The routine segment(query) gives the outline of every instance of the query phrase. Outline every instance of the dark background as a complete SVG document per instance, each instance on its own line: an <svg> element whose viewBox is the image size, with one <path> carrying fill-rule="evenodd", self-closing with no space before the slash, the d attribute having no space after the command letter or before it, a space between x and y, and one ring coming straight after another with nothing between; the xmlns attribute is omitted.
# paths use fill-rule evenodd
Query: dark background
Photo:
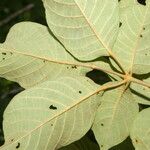
<svg viewBox="0 0 150 150"><path fill-rule="evenodd" d="M4 42L7 34L8 33L10 28L15 24L22 21L32 21L40 23L44 25L46 25L45 15L44 14L44 9L41 0L0 0L0 43ZM10 81L5 80L7 79L0 78L0 142L1 146L4 142L3 133L2 127L3 113L9 102L16 94L23 90L18 84ZM130 139L127 139L124 143L120 144L120 145L113 148L110 150L134 150L133 146L132 145ZM105 75L101 72L94 71L94 77L98 83L105 79L100 77L104 76ZM88 134L93 141L96 142L93 135L91 131ZM145 2L141 0L140 0L139 1L139 2L143 2L143 5ZM33 7L31 8L27 8L31 6Z"/></svg>

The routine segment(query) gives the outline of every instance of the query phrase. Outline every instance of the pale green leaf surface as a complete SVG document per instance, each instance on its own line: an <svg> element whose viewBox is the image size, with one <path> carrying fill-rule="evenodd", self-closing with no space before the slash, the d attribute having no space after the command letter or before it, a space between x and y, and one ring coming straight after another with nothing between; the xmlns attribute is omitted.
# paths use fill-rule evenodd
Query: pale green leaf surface
<svg viewBox="0 0 150 150"><path fill-rule="evenodd" d="M86 136L83 137L83 138L78 141L75 142L71 144L70 145L60 149L58 150L100 150L98 145L93 142Z"/></svg>
<svg viewBox="0 0 150 150"><path fill-rule="evenodd" d="M132 93L134 97L134 98L136 101L137 102L141 104L150 105L150 89L147 87L145 87L139 84L133 83L131 83L131 87L130 85ZM150 86L150 78L148 78L146 79L142 80L146 82L149 83Z"/></svg>
<svg viewBox="0 0 150 150"><path fill-rule="evenodd" d="M149 63L150 57L150 41L149 43L150 35L150 3L148 0L146 6L140 4L138 5L132 5L132 7L128 7L120 12L120 23L121 21L122 25L120 28L118 37L114 46L113 51L115 55L123 66L127 72L130 72L138 74L144 74L150 72L150 67Z"/></svg>
<svg viewBox="0 0 150 150"><path fill-rule="evenodd" d="M119 4L120 8L123 8L133 6L133 5L138 4L137 0L120 0Z"/></svg>
<svg viewBox="0 0 150 150"><path fill-rule="evenodd" d="M139 114L136 118L133 124L132 131L131 129L131 134L130 136L133 142L133 144L135 148L135 150L150 150L150 108L146 108L148 109L145 109L139 113Z"/></svg>
<svg viewBox="0 0 150 150"><path fill-rule="evenodd" d="M92 93L96 90L97 86L91 81L87 78L83 77L75 77L77 78L69 77L63 77L52 81L47 81L32 88L28 89L21 93L16 96L11 102L6 109L4 113L4 131L6 143L1 149L4 150L15 150L19 142L20 144L20 148L24 150L54 150L71 143L83 137L90 128L93 122L94 117L97 109L99 105L100 101L96 95L91 97ZM50 107L55 107L58 109L50 109ZM82 100L87 99L84 101Z"/></svg>
<svg viewBox="0 0 150 150"><path fill-rule="evenodd" d="M102 101L100 106L97 111L96 116L93 127L92 128L94 132L96 138L100 146L100 149L103 150L107 150L112 147L120 143L126 139L129 135L130 129L134 119L138 112L138 105L134 100L132 96L130 91L125 91L124 86L119 88L108 91L105 92L102 98Z"/></svg>
<svg viewBox="0 0 150 150"><path fill-rule="evenodd" d="M63 72L63 75L68 74L85 74L86 70L88 69L84 69L82 70L80 66L79 68L73 65L72 66L62 65L63 63L66 64L73 63L71 64L77 63L72 56L66 52L66 51L50 34L47 27L44 26L36 23L28 22L25 22L17 24L13 27L12 27L10 31L4 44L0 44L0 76L13 81L20 83L23 87L27 88L42 82L59 77Z"/></svg>
<svg viewBox="0 0 150 150"><path fill-rule="evenodd" d="M106 1L100 0L63 0L43 0L46 11L46 16L48 24L50 28L53 32L56 37L62 42L67 49L72 54L77 58L81 60L91 60L97 58L101 56L107 55L113 46L117 36L119 25L118 27L119 18L118 11L119 9L118 4L118 0L104 0Z"/></svg>

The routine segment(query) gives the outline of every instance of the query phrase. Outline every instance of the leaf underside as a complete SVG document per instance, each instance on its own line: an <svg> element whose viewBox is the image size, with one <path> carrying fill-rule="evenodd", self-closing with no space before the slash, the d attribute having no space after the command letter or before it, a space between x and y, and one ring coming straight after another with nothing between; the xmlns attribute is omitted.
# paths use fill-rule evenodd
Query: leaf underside
<svg viewBox="0 0 150 150"><path fill-rule="evenodd" d="M70 52L76 57L81 60L91 60L96 58L99 56L109 55L108 51L112 48L116 39L117 35L117 31L119 27L118 24L119 17L118 14L118 6L117 8L118 2L115 0L116 1L104 0L106 1L100 0L96 1L76 0L72 0L68 1L64 0L60 1L47 0L43 0L44 5L46 10L46 16L48 24L50 28L53 32L56 37L63 43L68 50Z"/></svg>
<svg viewBox="0 0 150 150"><path fill-rule="evenodd" d="M139 114L134 121L133 126L131 132L131 138L135 147L135 149L140 150L149 150L150 148L150 141L149 143L150 139L150 116L149 118L150 114L150 108L148 108L146 109L139 113Z"/></svg>
<svg viewBox="0 0 150 150"><path fill-rule="evenodd" d="M0 76L5 78L19 83L22 87L27 88L31 87L47 80L55 79L62 75L80 74L84 74L90 70L80 68L82 67L77 68L74 64L78 62L69 54L66 51L50 34L47 27L36 23L28 22L24 22L14 25L16 26L12 27L8 35L4 44L0 44ZM72 65L68 67L67 63Z"/></svg>
<svg viewBox="0 0 150 150"><path fill-rule="evenodd" d="M88 97L89 93L95 89L94 83L90 82L88 79L81 77L71 78L73 77L62 77L59 79L45 82L27 90L17 95L11 102L7 108L5 112L4 119L4 125L5 137L6 143L2 149L7 150L15 149L15 148L19 142L21 146L24 150L30 149L34 150L41 149L49 150L49 149L53 150L69 144L81 138L89 130L91 126L97 109L99 105L99 101L96 96ZM77 104L83 99L88 99L81 104Z"/></svg>
<svg viewBox="0 0 150 150"><path fill-rule="evenodd" d="M120 87L120 88L108 91L105 92L102 98L101 106L99 108L97 112L94 124L92 129L93 129L95 135L98 142L100 146L101 150L106 150L120 143L126 139L129 135L131 126L135 117L138 113L138 106L131 94L130 91L125 91L125 87Z"/></svg>
<svg viewBox="0 0 150 150"><path fill-rule="evenodd" d="M32 22L25 22L19 23L13 26L8 34L5 42L0 44L0 76L9 80L17 82L27 90L14 97L4 112L4 124L5 143L0 149L5 150L14 150L18 148L25 150L56 150L54 149L66 150L91 150L91 147L99 148L87 138L82 138L92 126L94 133L101 150L107 150L123 141L130 135L134 146L136 150L150 150L149 140L150 138L149 130L150 122L149 118L150 112L148 108L139 113L138 103L148 105L150 105L149 77L150 69L150 5L150 0L147 0L143 5L135 0L121 0L119 3L118 0L56 0L42 0L44 5L48 27ZM86 73L93 69L101 70L108 74L113 82L101 86L96 84L86 77ZM130 75L136 78L136 82L126 82L126 86L122 83L124 76ZM121 86L112 86L119 82ZM106 92L98 92L106 88ZM78 140L78 142L70 144Z"/></svg>

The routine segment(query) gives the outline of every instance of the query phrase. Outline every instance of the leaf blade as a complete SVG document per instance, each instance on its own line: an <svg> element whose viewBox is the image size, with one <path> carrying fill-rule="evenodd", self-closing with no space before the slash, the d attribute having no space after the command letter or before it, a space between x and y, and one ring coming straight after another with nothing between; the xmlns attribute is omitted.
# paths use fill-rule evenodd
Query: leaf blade
<svg viewBox="0 0 150 150"><path fill-rule="evenodd" d="M65 75L70 74L78 74L85 75L86 72L92 69L84 69L75 65L80 63L77 61L69 54L66 51L50 34L47 27L36 23L28 22L23 22L18 24L11 28L11 29L4 44L0 44L0 76L16 82L19 82L22 86L26 88L30 87L47 80L53 79L59 77L62 73Z"/></svg>
<svg viewBox="0 0 150 150"><path fill-rule="evenodd" d="M84 0L81 1L77 0L68 1L66 2L65 0L61 1L53 1L43 0L46 11L46 16L48 24L50 28L58 39L62 42L67 49L69 51L76 57L81 60L91 60L104 55L109 55L110 50L112 47L114 43L115 39L117 35L118 25L118 3L117 1L107 0L105 2L100 0L98 1L88 1L88 2ZM101 10L98 17L97 15L99 10ZM110 35L111 33L112 37L110 38L109 34Z"/></svg>
<svg viewBox="0 0 150 150"><path fill-rule="evenodd" d="M124 9L120 10L121 15L120 20L121 18L120 23L121 21L122 25L120 28L118 37L114 46L113 51L116 56L123 65L123 68L125 68L126 72L130 73L141 74L145 74L150 72L149 67L150 52L148 39L150 38L149 33L149 28L150 8L150 4L148 1L146 5L146 6L134 4L129 7L125 7Z"/></svg>
<svg viewBox="0 0 150 150"><path fill-rule="evenodd" d="M143 104L146 105L150 105L150 91L148 87L145 87L139 84L133 83L131 83L130 88L135 99L137 103ZM148 79L143 79L143 81L148 82L146 83L150 84L150 78L146 78Z"/></svg>
<svg viewBox="0 0 150 150"><path fill-rule="evenodd" d="M130 91L123 91L125 90L124 87L120 87L120 88L109 91L107 91L104 93L102 101L100 105L96 114L96 118L94 122L93 128L94 133L99 144L101 149L103 150L107 150L112 147L120 143L128 137L129 135L130 128L133 122L133 120L135 116L138 112L138 107L137 103L134 102L134 99L130 99L132 98Z"/></svg>
<svg viewBox="0 0 150 150"><path fill-rule="evenodd" d="M139 114L134 121L132 129L130 135L134 146L136 150L148 150L150 147L149 138L150 140L150 116L149 118L150 112L150 108L146 108L148 109L145 109L139 113Z"/></svg>
<svg viewBox="0 0 150 150"><path fill-rule="evenodd" d="M92 124L94 117L95 111L99 104L99 102L95 96L90 98L86 101L81 104L76 102L81 99L87 95L96 88L94 83L90 81L83 77L79 77L75 78L71 77L63 77L53 81L48 81L42 84L35 87L31 88L20 94L15 98L7 108L5 112L4 131L6 139L6 145L1 149L11 149L16 146L18 141L22 147L26 149L37 149L41 147L45 147L45 149L53 149L61 147L66 145L81 138L89 129ZM89 117L85 117L88 113ZM75 102L76 106L73 106ZM79 92L81 89L82 93ZM15 129L12 127L15 126ZM57 109L54 108L57 107ZM13 141L10 140L13 139Z"/></svg>

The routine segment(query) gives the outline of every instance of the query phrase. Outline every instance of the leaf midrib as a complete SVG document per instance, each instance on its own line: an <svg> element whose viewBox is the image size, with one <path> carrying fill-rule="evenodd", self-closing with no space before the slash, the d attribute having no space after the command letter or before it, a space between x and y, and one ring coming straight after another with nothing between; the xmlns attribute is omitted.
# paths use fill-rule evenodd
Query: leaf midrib
<svg viewBox="0 0 150 150"><path fill-rule="evenodd" d="M90 24L90 22L84 13L81 8L76 1L77 0L74 0L75 3L79 9L81 13L85 19L91 29L98 40L105 48L110 56L112 52L108 47L103 41L102 39L97 33L95 29L92 24L91 22Z"/></svg>
<svg viewBox="0 0 150 150"><path fill-rule="evenodd" d="M124 75L116 72L104 69L92 64L88 63L84 63L77 61L78 62L73 62L73 60L69 62L70 61L60 61L53 59L39 56L29 53L20 52L13 49L14 50L3 49L5 48L0 48L0 51L3 51L10 52L23 55L27 56L32 57L43 60L53 63L65 65L72 65L82 67L94 69L103 71L107 73L113 74L121 77L124 77Z"/></svg>
<svg viewBox="0 0 150 150"><path fill-rule="evenodd" d="M126 87L124 87L120 93L120 96L118 96L118 100L117 98L114 108L113 106L113 111L112 115L109 126L108 131L109 129L108 134L110 130L112 130L112 128L111 128L114 120L115 119L115 115L118 109L117 108L117 107L120 103L121 99L122 101L123 96L126 91Z"/></svg>

